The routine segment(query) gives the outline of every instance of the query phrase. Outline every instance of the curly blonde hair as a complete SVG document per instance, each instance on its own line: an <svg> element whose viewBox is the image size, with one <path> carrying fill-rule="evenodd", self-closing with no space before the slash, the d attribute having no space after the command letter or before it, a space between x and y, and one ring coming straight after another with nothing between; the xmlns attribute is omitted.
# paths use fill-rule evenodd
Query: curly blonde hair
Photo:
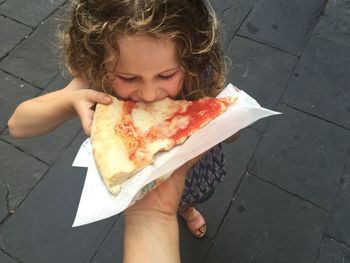
<svg viewBox="0 0 350 263"><path fill-rule="evenodd" d="M225 82L223 56L219 44L218 25L215 13L209 3L202 0L72 0L71 11L66 29L60 32L60 38L65 57L65 62L68 69L73 76L83 76L88 82L90 86L109 93L105 67L106 62L113 58L107 58L106 46L112 47L118 53L117 39L121 36L139 34L145 34L160 39L172 39L176 45L178 60L185 72L182 97L188 99L194 99L205 96L216 96L223 87Z"/></svg>

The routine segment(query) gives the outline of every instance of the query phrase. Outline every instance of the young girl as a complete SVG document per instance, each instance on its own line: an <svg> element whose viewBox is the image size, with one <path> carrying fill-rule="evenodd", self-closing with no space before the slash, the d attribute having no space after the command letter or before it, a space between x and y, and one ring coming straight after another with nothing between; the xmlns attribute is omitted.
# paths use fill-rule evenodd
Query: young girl
<svg viewBox="0 0 350 263"><path fill-rule="evenodd" d="M8 123L10 133L15 137L30 137L47 133L74 116L79 116L85 133L89 135L94 112L93 108L96 103L108 104L112 101L108 94L118 97L118 99L148 102L169 97L177 99L194 99L206 96L215 97L224 86L223 63L218 41L217 20L208 2L198 0L74 0L67 30L60 34L66 57L67 66L74 78L65 88L33 99L20 104ZM205 220L199 212L194 208L194 204L205 200L211 195L217 183L221 181L225 174L222 148L219 144L204 155L197 158L185 169L180 169L187 177L180 205L178 210L193 235L199 238L205 234L206 228Z"/></svg>

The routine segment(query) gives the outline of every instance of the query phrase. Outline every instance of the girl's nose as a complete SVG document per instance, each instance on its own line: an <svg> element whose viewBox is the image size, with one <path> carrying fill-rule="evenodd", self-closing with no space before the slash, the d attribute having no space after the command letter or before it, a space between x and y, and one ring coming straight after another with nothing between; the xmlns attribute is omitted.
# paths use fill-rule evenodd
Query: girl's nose
<svg viewBox="0 0 350 263"><path fill-rule="evenodd" d="M146 85L140 90L139 97L146 102L150 102L156 100L158 97L157 92L157 88L154 86L150 85Z"/></svg>

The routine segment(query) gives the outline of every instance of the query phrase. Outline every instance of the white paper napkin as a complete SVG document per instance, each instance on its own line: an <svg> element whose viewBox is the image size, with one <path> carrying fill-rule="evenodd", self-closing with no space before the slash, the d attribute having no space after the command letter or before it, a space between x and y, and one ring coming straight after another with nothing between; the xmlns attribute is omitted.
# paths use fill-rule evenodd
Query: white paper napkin
<svg viewBox="0 0 350 263"><path fill-rule="evenodd" d="M87 167L88 169L82 193L73 227L79 226L107 218L115 215L126 209L132 202L142 188L149 183L158 178L170 176L174 170L183 164L228 138L243 128L248 126L262 118L278 114L280 113L263 108L251 97L243 91L236 88L230 83L217 97L233 96L234 95L238 97L237 102L229 107L226 111L190 137L184 144L175 147L171 150L167 152L162 152L157 155L153 164L148 166L122 184L121 192L116 196L110 194L97 170L92 153L92 149L90 139L86 139L81 146L73 163L73 166L80 167Z"/></svg>

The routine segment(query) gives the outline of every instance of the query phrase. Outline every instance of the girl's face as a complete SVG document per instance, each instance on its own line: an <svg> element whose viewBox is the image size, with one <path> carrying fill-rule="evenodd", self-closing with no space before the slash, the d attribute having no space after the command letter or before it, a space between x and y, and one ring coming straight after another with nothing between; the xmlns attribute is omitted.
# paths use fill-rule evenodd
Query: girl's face
<svg viewBox="0 0 350 263"><path fill-rule="evenodd" d="M106 68L110 87L119 98L135 101L149 102L162 99L166 97L174 98L180 93L183 83L184 73L177 59L175 43L171 40L167 39L158 39L143 35L136 35L134 36L128 36L120 38L117 42L119 49L119 55L117 60L106 64Z"/></svg>

